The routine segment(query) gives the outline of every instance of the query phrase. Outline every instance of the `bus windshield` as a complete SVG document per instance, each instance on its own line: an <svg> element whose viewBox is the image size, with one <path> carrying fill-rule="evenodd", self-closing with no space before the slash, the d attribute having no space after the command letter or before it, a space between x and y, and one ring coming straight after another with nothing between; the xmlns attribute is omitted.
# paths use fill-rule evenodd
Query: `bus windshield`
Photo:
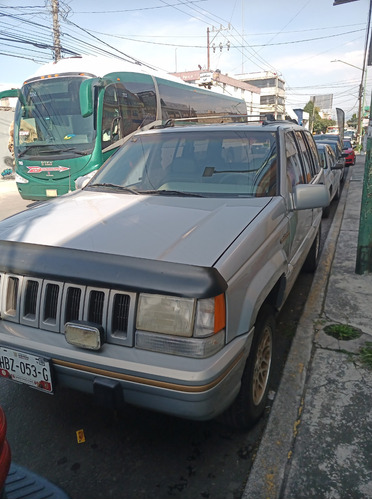
<svg viewBox="0 0 372 500"><path fill-rule="evenodd" d="M25 158L31 157L60 155L66 153L71 157L88 154L92 152L96 135L93 124L93 115L86 117L81 116L79 97L79 89L84 77L78 76L68 76L48 79L39 79L26 83L22 89L23 96L18 102L15 114L14 144L16 156Z"/></svg>

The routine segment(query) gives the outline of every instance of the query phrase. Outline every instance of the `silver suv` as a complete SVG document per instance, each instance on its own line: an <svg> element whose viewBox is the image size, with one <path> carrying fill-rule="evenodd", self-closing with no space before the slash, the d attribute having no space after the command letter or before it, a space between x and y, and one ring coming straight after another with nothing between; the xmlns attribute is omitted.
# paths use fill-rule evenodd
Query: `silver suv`
<svg viewBox="0 0 372 500"><path fill-rule="evenodd" d="M269 122L261 125L232 124L160 128L134 134L82 190L35 206L0 223L0 375L50 393L65 385L92 394L106 404L118 405L123 402L191 419L206 420L222 415L225 421L240 428L247 427L257 420L265 407L275 346L275 316L282 306L303 266L312 271L318 262L322 207L329 205L329 193L324 184L316 147L309 132L291 122Z"/></svg>

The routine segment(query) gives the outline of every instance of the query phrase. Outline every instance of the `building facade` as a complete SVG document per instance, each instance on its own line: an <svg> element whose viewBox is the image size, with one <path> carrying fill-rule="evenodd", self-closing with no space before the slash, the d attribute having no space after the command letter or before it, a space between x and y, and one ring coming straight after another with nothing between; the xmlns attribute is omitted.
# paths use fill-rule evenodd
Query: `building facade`
<svg viewBox="0 0 372 500"><path fill-rule="evenodd" d="M248 84L257 87L261 90L260 97L260 110L261 118L265 120L265 115L269 114L274 115L275 119L285 119L286 114L285 105L285 81L276 73L268 71L263 72L251 73L238 75L234 77Z"/></svg>

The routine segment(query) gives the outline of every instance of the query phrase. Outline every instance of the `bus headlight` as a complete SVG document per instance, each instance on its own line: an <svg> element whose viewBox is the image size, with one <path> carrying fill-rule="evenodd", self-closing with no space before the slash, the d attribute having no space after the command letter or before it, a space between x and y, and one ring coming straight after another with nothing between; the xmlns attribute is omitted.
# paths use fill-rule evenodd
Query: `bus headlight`
<svg viewBox="0 0 372 500"><path fill-rule="evenodd" d="M25 184L29 182L27 179L21 176L17 173L16 172L15 179L16 183Z"/></svg>

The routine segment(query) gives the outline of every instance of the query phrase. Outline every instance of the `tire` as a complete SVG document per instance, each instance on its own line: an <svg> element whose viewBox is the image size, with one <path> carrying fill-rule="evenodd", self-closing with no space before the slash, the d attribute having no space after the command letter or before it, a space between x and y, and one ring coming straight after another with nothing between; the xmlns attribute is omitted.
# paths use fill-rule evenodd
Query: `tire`
<svg viewBox="0 0 372 500"><path fill-rule="evenodd" d="M316 268L317 268L320 256L320 247L321 229L321 225L319 225L319 228L316 236L308 254L304 263L303 267L303 271L311 273L315 272Z"/></svg>
<svg viewBox="0 0 372 500"><path fill-rule="evenodd" d="M337 189L337 190L334 197L335 200L339 200L339 199L341 195L341 186L339 182Z"/></svg>
<svg viewBox="0 0 372 500"><path fill-rule="evenodd" d="M234 428L243 430L251 427L261 416L266 406L272 368L272 364L274 351L275 325L274 311L272 307L264 304L256 320L255 331L249 355L247 359L242 377L240 390L236 398L232 404L224 413L220 418L222 422Z"/></svg>
<svg viewBox="0 0 372 500"><path fill-rule="evenodd" d="M323 208L322 215L323 218L328 218L330 214L330 205L326 206L328 207Z"/></svg>

